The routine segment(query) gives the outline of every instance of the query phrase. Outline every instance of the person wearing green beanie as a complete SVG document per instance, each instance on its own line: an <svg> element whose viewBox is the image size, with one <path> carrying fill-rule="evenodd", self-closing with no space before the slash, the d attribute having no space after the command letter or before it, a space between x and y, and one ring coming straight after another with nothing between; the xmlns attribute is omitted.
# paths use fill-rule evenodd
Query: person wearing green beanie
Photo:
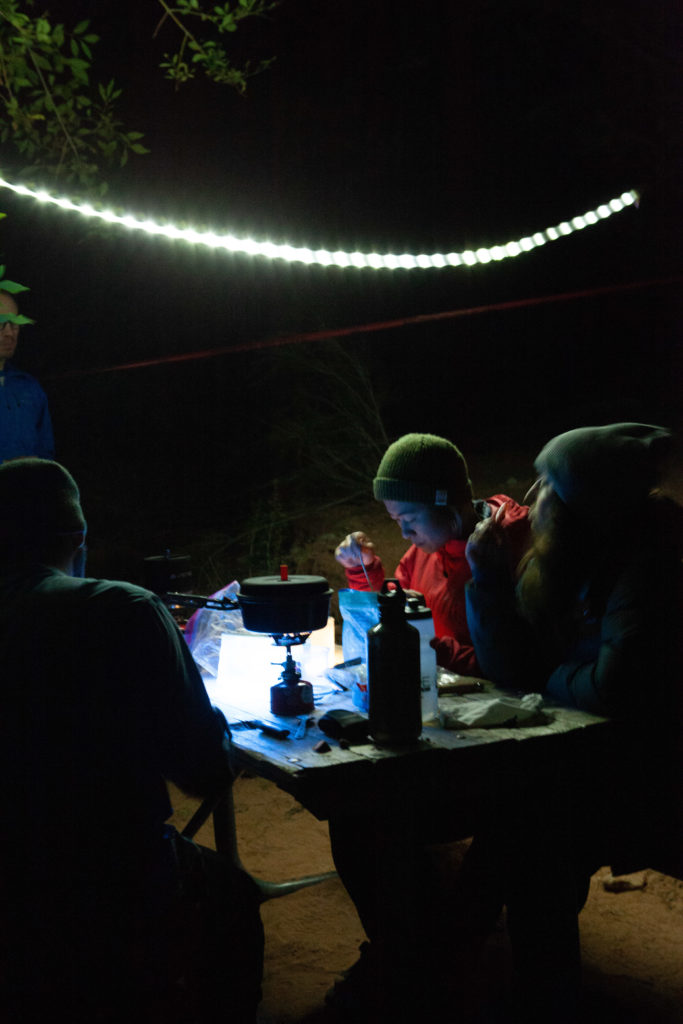
<svg viewBox="0 0 683 1024"><path fill-rule="evenodd" d="M382 502L410 545L394 573L404 590L422 593L434 619L437 664L461 674L476 675L479 670L467 626L465 610L465 585L471 574L465 555L466 541L476 525L496 513L507 538L511 562L517 564L528 542L528 509L501 493L485 500L475 499L466 461L459 449L447 439L428 433L408 433L391 444L381 459L373 484L374 497ZM335 557L345 567L349 588L359 590L380 590L385 577L384 568L371 540L363 531L353 531L336 548Z"/></svg>
<svg viewBox="0 0 683 1024"><path fill-rule="evenodd" d="M533 543L516 580L505 565L505 537L494 518L476 527L466 552L474 575L467 587L467 616L474 644L485 677L506 688L542 692L552 700L611 719L603 754L568 774L548 773L512 809L503 808L471 844L466 861L468 879L486 879L478 904L490 908L490 928L505 904L519 994L528 1021L574 1021L579 1018L581 966L578 919L593 873L606 864L618 875L649 868L683 879L683 559L683 508L661 489L662 470L673 449L671 431L658 425L627 422L577 428L553 437L534 461L539 477L530 494Z"/></svg>
<svg viewBox="0 0 683 1024"><path fill-rule="evenodd" d="M529 540L528 509L502 494L483 501L475 499L465 458L451 441L429 433L409 433L392 443L381 460L373 482L373 490L410 545L394 573L404 590L421 593L433 615L437 664L463 675L480 674L467 626L465 611L465 585L471 574L465 555L467 539L477 524L497 515L510 547L510 562L518 561ZM365 1019L376 999L378 962L386 960L387 910L376 898L381 889L375 873L387 841L373 816L331 816L329 823L331 849L336 868L356 908L368 940L361 945L361 956L327 994L326 1002L351 1020ZM438 887L438 878L429 845L463 837L446 813L442 822L428 821L415 830L419 838L414 852L416 868L414 879L406 884L401 897L420 901L431 885ZM336 550L336 558L345 568L350 589L380 590L386 574L370 539L362 530L349 534ZM429 965L415 966L414 988L397 966L396 995L420 1002L420 1019L430 1013L421 1005L423 966L429 975ZM401 948L415 942L415 936L394 936ZM401 1005L402 1014L413 1019L407 1005ZM407 897L411 885L415 891Z"/></svg>

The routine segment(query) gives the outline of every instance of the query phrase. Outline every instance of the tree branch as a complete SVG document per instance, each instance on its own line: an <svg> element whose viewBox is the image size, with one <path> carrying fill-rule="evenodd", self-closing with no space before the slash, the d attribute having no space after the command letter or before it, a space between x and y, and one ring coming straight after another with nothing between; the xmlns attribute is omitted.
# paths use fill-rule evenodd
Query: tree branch
<svg viewBox="0 0 683 1024"><path fill-rule="evenodd" d="M29 46L27 49L36 72L40 80L44 92L50 104L68 145L71 149L78 163L82 161L81 155L78 151L65 123L60 115L49 87L36 60L33 50Z"/></svg>

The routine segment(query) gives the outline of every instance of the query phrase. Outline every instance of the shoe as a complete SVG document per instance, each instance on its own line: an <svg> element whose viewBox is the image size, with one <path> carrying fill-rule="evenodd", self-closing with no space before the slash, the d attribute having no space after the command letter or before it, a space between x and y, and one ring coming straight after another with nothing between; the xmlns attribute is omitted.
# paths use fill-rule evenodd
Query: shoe
<svg viewBox="0 0 683 1024"><path fill-rule="evenodd" d="M398 968L387 970L387 964L380 970L378 949L366 941L360 947L360 958L349 968L342 972L342 976L326 994L325 1003L343 1021L348 1021L352 1024L394 1024L398 1020L412 1023L428 1019L434 1021L444 1019L427 1013L425 994L415 983L414 975Z"/></svg>
<svg viewBox="0 0 683 1024"><path fill-rule="evenodd" d="M378 1006L377 993L377 973L374 953L370 943L366 941L359 946L360 956L356 962L342 972L342 978L334 983L325 996L325 1004L339 1013L340 1017L355 1021L362 1021L376 1015Z"/></svg>

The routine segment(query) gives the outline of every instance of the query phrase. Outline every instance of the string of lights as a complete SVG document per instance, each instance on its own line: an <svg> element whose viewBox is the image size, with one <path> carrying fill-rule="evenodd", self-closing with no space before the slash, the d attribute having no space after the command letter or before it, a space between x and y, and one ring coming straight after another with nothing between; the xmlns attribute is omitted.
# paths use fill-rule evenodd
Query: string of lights
<svg viewBox="0 0 683 1024"><path fill-rule="evenodd" d="M633 189L591 210L543 230L503 244L459 252L424 254L390 254L318 250L245 238L175 226L95 207L88 203L77 203L65 197L55 196L43 190L35 190L23 185L12 183L0 177L0 186L16 194L78 214L82 216L147 234L238 254L274 260L330 267L383 270L400 270L451 268L489 263L515 257L599 223L639 202L639 194Z"/></svg>

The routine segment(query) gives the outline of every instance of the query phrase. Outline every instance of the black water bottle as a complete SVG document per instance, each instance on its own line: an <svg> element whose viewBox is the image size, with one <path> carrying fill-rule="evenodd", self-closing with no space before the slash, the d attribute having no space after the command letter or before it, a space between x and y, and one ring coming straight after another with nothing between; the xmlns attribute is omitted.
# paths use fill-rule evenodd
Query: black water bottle
<svg viewBox="0 0 683 1024"><path fill-rule="evenodd" d="M367 660L369 703L369 733L378 744L390 746L411 743L419 738L422 726L421 705L420 638L418 630L407 621L405 613L406 595L397 579L386 579L378 595L380 622L369 630L367 636Z"/></svg>

